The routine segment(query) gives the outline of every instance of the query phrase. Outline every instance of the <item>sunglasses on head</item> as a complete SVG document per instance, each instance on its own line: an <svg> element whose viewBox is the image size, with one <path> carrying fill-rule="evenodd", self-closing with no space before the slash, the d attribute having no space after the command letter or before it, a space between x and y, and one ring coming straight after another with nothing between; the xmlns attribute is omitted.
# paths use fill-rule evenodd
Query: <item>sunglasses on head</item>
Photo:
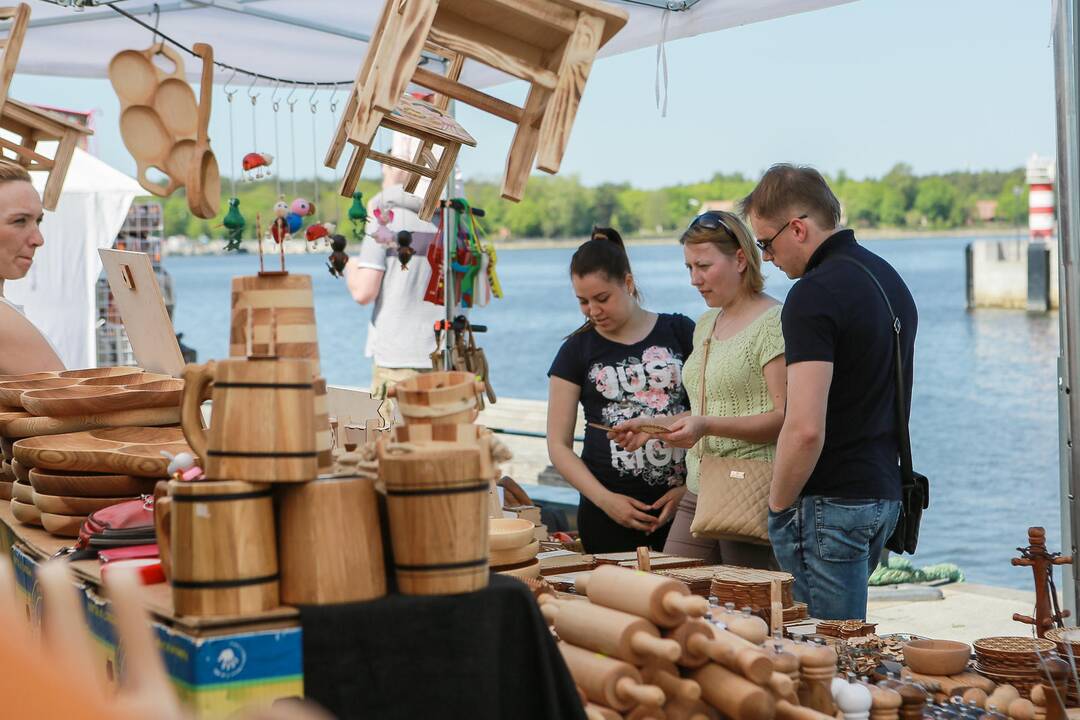
<svg viewBox="0 0 1080 720"><path fill-rule="evenodd" d="M692 229L698 227L713 231L721 228L737 245L739 241L733 230L729 227L721 214L714 211L709 211L696 216L688 228Z"/></svg>

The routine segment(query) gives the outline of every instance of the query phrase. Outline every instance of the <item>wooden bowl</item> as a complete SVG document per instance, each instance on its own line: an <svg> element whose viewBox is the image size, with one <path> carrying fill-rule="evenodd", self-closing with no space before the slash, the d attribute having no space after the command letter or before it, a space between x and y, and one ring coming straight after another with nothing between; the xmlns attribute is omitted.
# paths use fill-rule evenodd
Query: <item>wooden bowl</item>
<svg viewBox="0 0 1080 720"><path fill-rule="evenodd" d="M531 521L519 518L497 518L489 520L489 551L504 550L518 548L529 545L534 539L534 526Z"/></svg>
<svg viewBox="0 0 1080 720"><path fill-rule="evenodd" d="M136 498L130 497L92 498L49 495L33 492L32 497L33 504L44 513L74 516L78 515L85 516L98 510Z"/></svg>
<svg viewBox="0 0 1080 720"><path fill-rule="evenodd" d="M12 488L12 498L19 502L33 505L33 488L28 484L20 482L14 482Z"/></svg>
<svg viewBox="0 0 1080 720"><path fill-rule="evenodd" d="M72 538L78 537L80 529L86 520L86 516L75 516L47 513L42 512L40 515L41 523L45 530L54 535Z"/></svg>
<svg viewBox="0 0 1080 720"><path fill-rule="evenodd" d="M920 674L940 676L945 675L953 675L963 672L967 666L971 655L971 647L965 643L947 640L916 640L903 644L904 663L913 671Z"/></svg>
<svg viewBox="0 0 1080 720"><path fill-rule="evenodd" d="M14 482L0 480L0 500L6 501L10 501L12 497Z"/></svg>
<svg viewBox="0 0 1080 720"><path fill-rule="evenodd" d="M499 574L518 578L523 580L528 579L536 579L540 577L540 564L538 558L531 561L511 568L500 569L496 571Z"/></svg>
<svg viewBox="0 0 1080 720"><path fill-rule="evenodd" d="M16 520L22 524L38 526L42 525L40 511L32 504L23 503L13 499L10 502L11 511Z"/></svg>
<svg viewBox="0 0 1080 720"><path fill-rule="evenodd" d="M93 368L63 371L59 373L59 377L65 378L84 379L119 376L124 375L135 375L144 372L141 368L125 366L114 366L110 367Z"/></svg>
<svg viewBox="0 0 1080 720"><path fill-rule="evenodd" d="M14 441L12 438L0 437L0 455L4 461L10 461L13 457L13 445Z"/></svg>
<svg viewBox="0 0 1080 720"><path fill-rule="evenodd" d="M531 543L515 548L510 548L503 550L494 550L489 552L489 563L493 569L525 563L535 558L538 552L540 546L539 541L534 539Z"/></svg>
<svg viewBox="0 0 1080 720"><path fill-rule="evenodd" d="M56 471L47 471L35 468L30 471L30 482L35 492L40 494L67 497L100 498L132 497L144 494L152 494L156 480L116 474L70 473Z"/></svg>
<svg viewBox="0 0 1080 720"><path fill-rule="evenodd" d="M31 468L13 459L9 462L10 469L13 474L16 481L23 483L29 484L29 472Z"/></svg>

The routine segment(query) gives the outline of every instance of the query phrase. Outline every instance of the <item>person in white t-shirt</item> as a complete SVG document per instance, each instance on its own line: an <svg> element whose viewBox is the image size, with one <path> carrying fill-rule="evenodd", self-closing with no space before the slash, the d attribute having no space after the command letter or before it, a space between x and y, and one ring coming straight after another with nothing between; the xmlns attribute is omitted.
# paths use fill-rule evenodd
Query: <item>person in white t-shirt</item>
<svg viewBox="0 0 1080 720"><path fill-rule="evenodd" d="M346 282L353 299L362 306L374 302L365 351L373 360L371 392L373 397L385 399L388 386L431 369L431 354L437 345L433 325L443 317L443 307L424 301L424 295L431 276L431 267L427 259L427 250L438 229L431 223L420 220L417 215L422 199L404 191L400 184L382 190L368 204L369 221L360 252L349 260L345 269ZM410 233L412 255L404 262L399 256L398 235L402 230ZM384 402L379 414L388 422L393 417L390 403Z"/></svg>
<svg viewBox="0 0 1080 720"><path fill-rule="evenodd" d="M44 217L41 201L28 173L23 167L10 162L0 161L0 375L25 373L66 369L53 347L45 337L22 313L22 309L3 297L4 281L21 279L29 272L36 249L45 243L39 227Z"/></svg>

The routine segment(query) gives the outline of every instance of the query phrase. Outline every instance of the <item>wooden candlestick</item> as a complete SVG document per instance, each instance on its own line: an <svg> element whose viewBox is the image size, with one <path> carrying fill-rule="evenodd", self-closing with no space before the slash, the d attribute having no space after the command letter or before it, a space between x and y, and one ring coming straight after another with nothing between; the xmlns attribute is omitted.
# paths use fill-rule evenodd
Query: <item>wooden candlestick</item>
<svg viewBox="0 0 1080 720"><path fill-rule="evenodd" d="M645 682L658 686L663 690L669 702L673 699L692 701L699 700L702 692L699 684L693 680L681 678L678 669L673 663L661 661L653 661L641 668Z"/></svg>
<svg viewBox="0 0 1080 720"><path fill-rule="evenodd" d="M711 661L718 663L760 685L767 683L773 672L772 661L759 649L747 644L741 639L729 632L712 627L708 622L700 620L688 620L667 633L667 637L677 641L682 651L677 663L685 667L694 668L699 667Z"/></svg>
<svg viewBox="0 0 1080 720"><path fill-rule="evenodd" d="M692 595L686 584L670 578L612 565L601 565L588 575L579 577L576 582L578 588L583 589L594 603L646 618L662 628L671 628L680 624L688 617L702 617L708 610L708 601L704 598Z"/></svg>
<svg viewBox="0 0 1080 720"><path fill-rule="evenodd" d="M721 666L716 664L707 664L694 671L691 677L699 683L706 701L718 709L730 720L773 720L776 702L768 691Z"/></svg>
<svg viewBox="0 0 1080 720"><path fill-rule="evenodd" d="M542 613L550 621L561 639L574 645L599 652L640 666L654 660L676 661L681 653L679 644L672 640L662 639L656 626L640 617L583 601L559 601L548 595L540 599Z"/></svg>
<svg viewBox="0 0 1080 720"><path fill-rule="evenodd" d="M1048 553L1045 543L1045 530L1041 527L1035 526L1028 529L1029 546L1021 549L1021 557L1012 559L1011 563L1015 566L1030 566L1033 571L1036 594L1035 618L1017 613L1012 616L1014 620L1035 626L1038 638L1044 637L1046 631L1055 626L1063 627L1062 620L1070 616L1070 610L1059 610L1056 595L1051 592L1052 574L1053 565L1064 565L1073 563L1071 556L1063 556L1059 553Z"/></svg>
<svg viewBox="0 0 1080 720"><path fill-rule="evenodd" d="M832 695L831 683L837 672L837 656L835 650L827 646L808 646L804 649L794 649L796 654L800 655L801 679L798 693L801 704L828 715L834 715L836 710Z"/></svg>
<svg viewBox="0 0 1080 720"><path fill-rule="evenodd" d="M576 683L585 690L588 699L592 702L608 706L620 712L625 712L640 704L659 706L664 703L665 695L659 687L644 684L640 673L630 664L577 647L566 642L559 642L558 647Z"/></svg>

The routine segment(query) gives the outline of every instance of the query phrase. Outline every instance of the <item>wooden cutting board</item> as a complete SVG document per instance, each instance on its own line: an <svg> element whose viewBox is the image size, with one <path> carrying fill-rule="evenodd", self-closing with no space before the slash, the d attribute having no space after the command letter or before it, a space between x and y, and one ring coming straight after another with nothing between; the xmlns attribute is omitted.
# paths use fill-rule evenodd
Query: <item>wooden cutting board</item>
<svg viewBox="0 0 1080 720"><path fill-rule="evenodd" d="M162 381L119 386L75 386L24 392L21 397L22 406L29 412L38 416L67 417L148 408L179 407L184 383L176 378Z"/></svg>
<svg viewBox="0 0 1080 720"><path fill-rule="evenodd" d="M120 427L57 435L25 438L15 443L14 449L15 459L29 466L53 470L112 473L154 478L166 478L169 459L161 455L162 450L170 453L191 452L180 428L132 427Z"/></svg>
<svg viewBox="0 0 1080 720"><path fill-rule="evenodd" d="M26 438L70 433L103 428L115 428L177 425L180 421L180 410L177 406L167 408L150 408L97 414L62 417L39 417L27 414L5 422L0 417L0 433L9 438Z"/></svg>
<svg viewBox="0 0 1080 720"><path fill-rule="evenodd" d="M68 473L35 468L30 471L29 479L35 493L52 496L91 498L130 496L136 496L144 494L152 494L157 480L145 478L138 478L127 475L105 474Z"/></svg>

